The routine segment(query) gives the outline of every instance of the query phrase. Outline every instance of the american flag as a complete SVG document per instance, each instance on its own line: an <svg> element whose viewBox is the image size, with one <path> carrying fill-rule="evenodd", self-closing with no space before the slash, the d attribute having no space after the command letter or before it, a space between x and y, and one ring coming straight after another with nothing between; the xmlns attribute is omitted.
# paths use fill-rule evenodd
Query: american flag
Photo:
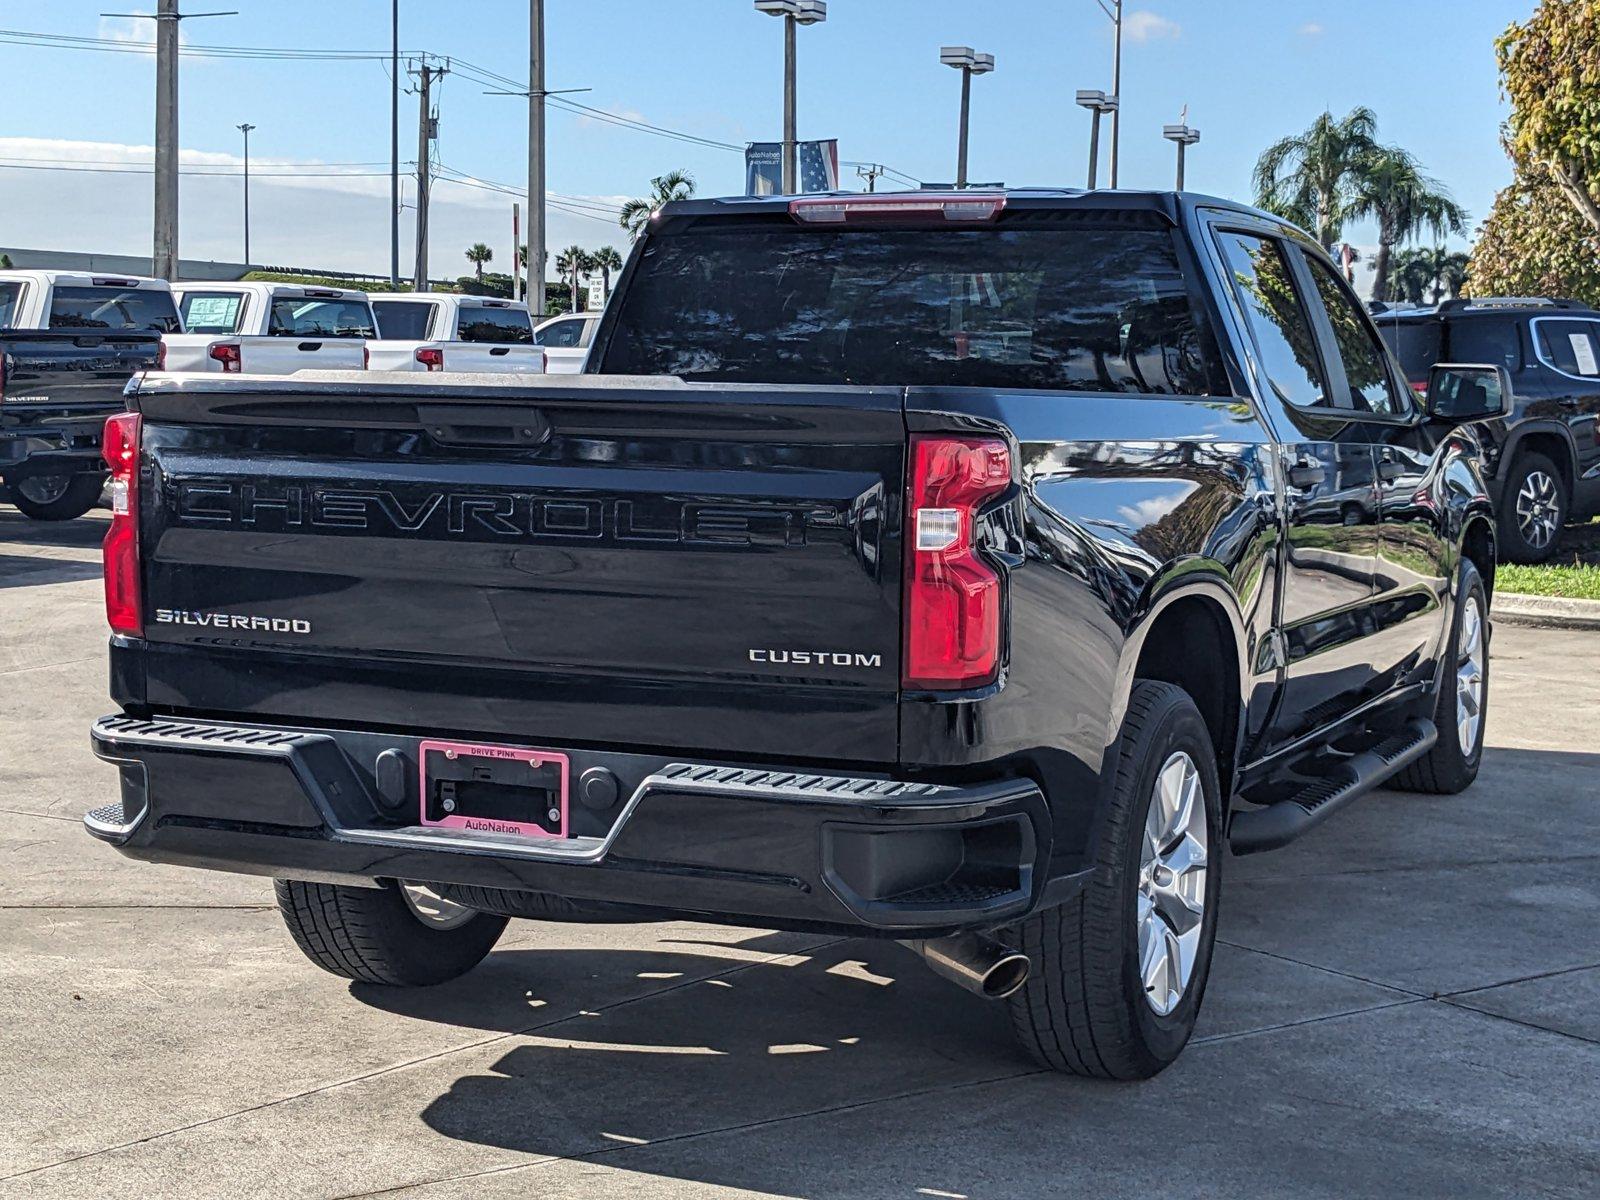
<svg viewBox="0 0 1600 1200"><path fill-rule="evenodd" d="M798 192L825 192L838 190L839 166L837 139L802 141L797 144ZM781 189L782 143L749 143L746 148L747 196L776 195Z"/></svg>

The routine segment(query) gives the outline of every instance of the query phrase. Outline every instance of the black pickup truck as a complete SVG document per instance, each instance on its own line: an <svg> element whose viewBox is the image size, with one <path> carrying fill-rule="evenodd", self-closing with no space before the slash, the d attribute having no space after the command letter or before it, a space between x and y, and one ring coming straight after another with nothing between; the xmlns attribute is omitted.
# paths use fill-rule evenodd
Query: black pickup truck
<svg viewBox="0 0 1600 1200"><path fill-rule="evenodd" d="M508 919L684 919L900 939L970 990L1009 998L1021 1043L1049 1066L1102 1077L1144 1078L1176 1058L1192 1030L1210 965L1223 857L1283 845L1377 784L1454 793L1474 780L1482 753L1495 530L1469 423L1504 415L1503 369L1441 365L1418 401L1332 263L1301 232L1257 211L1189 194L1012 191L690 201L665 207L635 249L596 337L586 376L144 377L106 434L118 510L105 547L114 714L94 724L95 751L120 771L120 798L88 814L89 831L138 859L273 876L288 928L315 964L367 983L423 986L466 972L490 950Z"/></svg>
<svg viewBox="0 0 1600 1200"><path fill-rule="evenodd" d="M83 277L81 287L53 281L49 272L9 272L0 278L0 483L0 494L30 519L65 520L81 516L99 501L106 476L99 451L104 420L123 409L122 391L132 375L160 362L162 333L181 328L170 291L130 281ZM47 328L15 327L14 316L31 310Z"/></svg>

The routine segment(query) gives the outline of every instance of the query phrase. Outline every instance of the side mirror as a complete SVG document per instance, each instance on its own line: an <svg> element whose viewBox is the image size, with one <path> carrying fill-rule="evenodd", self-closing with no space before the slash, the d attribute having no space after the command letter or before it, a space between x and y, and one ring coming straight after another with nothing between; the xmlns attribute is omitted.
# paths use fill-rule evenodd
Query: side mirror
<svg viewBox="0 0 1600 1200"><path fill-rule="evenodd" d="M1487 421L1509 416L1512 404L1512 389L1508 371L1502 366L1483 364L1461 364L1439 363L1432 367L1423 408L1428 419L1457 424Z"/></svg>

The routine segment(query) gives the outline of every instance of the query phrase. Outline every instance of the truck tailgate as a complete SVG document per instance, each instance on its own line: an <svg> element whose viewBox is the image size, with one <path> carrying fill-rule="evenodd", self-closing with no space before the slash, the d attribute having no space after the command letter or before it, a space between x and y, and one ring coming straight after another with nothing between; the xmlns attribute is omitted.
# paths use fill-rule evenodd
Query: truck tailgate
<svg viewBox="0 0 1600 1200"><path fill-rule="evenodd" d="M585 377L558 381L435 374L422 381L321 378L146 381L136 401L144 417L143 569L148 699L154 707L465 734L545 747L582 743L715 754L887 762L896 758L904 422L899 389L689 384L676 380Z"/></svg>

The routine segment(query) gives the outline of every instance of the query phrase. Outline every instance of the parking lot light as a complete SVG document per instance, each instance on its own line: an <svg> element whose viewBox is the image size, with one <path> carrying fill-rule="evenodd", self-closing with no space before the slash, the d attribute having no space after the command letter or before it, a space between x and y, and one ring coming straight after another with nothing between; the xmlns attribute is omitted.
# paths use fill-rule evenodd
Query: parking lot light
<svg viewBox="0 0 1600 1200"><path fill-rule="evenodd" d="M827 6L825 0L753 0L756 10L771 16L784 18L785 27L784 114L781 172L781 189L784 194L793 194L797 191L796 76L796 27L821 23L826 20Z"/></svg>
<svg viewBox="0 0 1600 1200"><path fill-rule="evenodd" d="M1162 137L1175 143L1177 148L1176 181L1176 189L1182 191L1185 186L1185 151L1188 146L1196 143L1201 139L1199 130L1189 126L1185 122L1173 125L1164 125Z"/></svg>
<svg viewBox="0 0 1600 1200"><path fill-rule="evenodd" d="M1087 186L1091 191L1097 187L1098 154L1101 117L1106 113L1115 113L1120 106L1117 96L1109 96L1102 90L1079 90L1076 94L1076 103L1092 112L1092 119Z"/></svg>
<svg viewBox="0 0 1600 1200"><path fill-rule="evenodd" d="M945 46L940 49L940 63L962 71L962 85L958 148L958 166L955 186L958 190L967 187L967 171L969 136L970 90L972 75L990 73L995 69L995 58L992 54L976 52L971 46Z"/></svg>

